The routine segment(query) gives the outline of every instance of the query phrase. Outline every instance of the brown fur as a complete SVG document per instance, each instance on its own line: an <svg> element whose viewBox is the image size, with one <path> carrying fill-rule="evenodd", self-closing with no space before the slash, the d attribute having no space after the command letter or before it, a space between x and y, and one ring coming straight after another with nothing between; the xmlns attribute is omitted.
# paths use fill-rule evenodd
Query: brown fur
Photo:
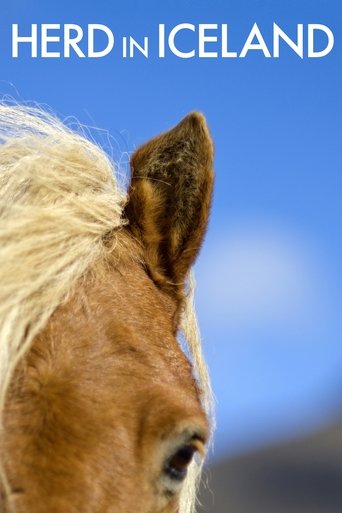
<svg viewBox="0 0 342 513"><path fill-rule="evenodd" d="M135 153L132 160L132 179L126 213L130 224L118 236L118 248L109 259L98 262L83 280L74 296L56 310L18 367L8 393L4 418L3 459L11 493L4 502L4 511L20 513L168 513L178 511L179 495L168 491L162 474L166 459L185 441L193 438L200 449L208 436L208 423L200 402L200 392L193 376L191 365L181 350L176 337L186 275L198 252L207 222L212 184L212 145L202 115L191 114L174 129L148 143Z"/></svg>
<svg viewBox="0 0 342 513"><path fill-rule="evenodd" d="M133 155L131 163L132 177L129 193L130 201L126 208L126 214L130 222L133 233L142 240L146 248L146 263L154 281L174 294L182 294L184 287L184 280L188 271L199 251L208 218L212 191L213 175L212 169L213 147L203 116L198 113L191 113L176 127L144 145Z"/></svg>

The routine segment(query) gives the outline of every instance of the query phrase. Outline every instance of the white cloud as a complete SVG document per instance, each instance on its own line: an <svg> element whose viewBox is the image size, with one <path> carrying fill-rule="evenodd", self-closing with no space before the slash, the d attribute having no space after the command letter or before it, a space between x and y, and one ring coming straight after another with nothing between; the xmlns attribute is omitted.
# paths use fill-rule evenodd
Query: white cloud
<svg viewBox="0 0 342 513"><path fill-rule="evenodd" d="M225 234L224 238L204 252L197 268L197 278L199 283L198 296L198 307L202 318L217 323L234 325L251 323L280 322L305 322L318 315L321 305L320 288L322 281L322 270L318 265L312 248L307 247L296 235L278 227L266 227L261 224L243 223Z"/></svg>

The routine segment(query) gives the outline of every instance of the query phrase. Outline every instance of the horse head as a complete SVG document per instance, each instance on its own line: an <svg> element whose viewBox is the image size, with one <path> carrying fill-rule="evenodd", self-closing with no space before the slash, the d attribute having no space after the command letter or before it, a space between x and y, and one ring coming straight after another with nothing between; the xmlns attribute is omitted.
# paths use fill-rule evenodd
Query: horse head
<svg viewBox="0 0 342 513"><path fill-rule="evenodd" d="M193 112L171 130L151 140L135 151L131 160L131 179L127 194L118 205L110 202L112 177L94 182L101 164L79 138L69 146L58 141L59 134L42 134L43 128L24 138L25 152L20 137L8 137L0 150L0 160L6 170L12 165L11 174L2 182L4 203L18 200L19 205L13 214L2 215L4 229L12 244L8 250L8 291L13 280L21 280L14 292L8 293L3 301L8 307L1 317L2 343L7 356L3 364L1 445L3 510L7 513L189 513L194 507L194 484L205 452L211 428L206 405L209 385L200 347L193 309L189 273L201 246L208 219L213 183L213 147L204 117ZM187 340L187 355L177 338L182 328ZM66 167L64 182L54 186L52 175L61 174ZM22 174L13 171L18 160L26 163ZM33 206L26 197L28 191L38 199ZM22 259L17 268L10 250ZM16 231L19 220L23 227L20 237ZM35 279L38 285L24 295ZM10 197L8 192L12 186L18 192ZM110 226L111 215L119 221ZM13 216L17 219L15 226L9 225ZM69 165L74 182L68 178ZM74 137L63 131L63 138ZM21 179L20 189L14 182ZM43 304L49 305L42 315ZM19 297L10 303L8 297ZM25 316L20 333L18 327Z"/></svg>

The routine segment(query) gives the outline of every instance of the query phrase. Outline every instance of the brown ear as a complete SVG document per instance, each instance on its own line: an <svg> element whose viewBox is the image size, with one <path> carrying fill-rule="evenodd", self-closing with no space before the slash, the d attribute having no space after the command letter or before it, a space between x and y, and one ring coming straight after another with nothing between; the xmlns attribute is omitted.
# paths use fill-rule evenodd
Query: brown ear
<svg viewBox="0 0 342 513"><path fill-rule="evenodd" d="M199 250L207 224L211 200L213 180L213 145L203 116L198 113L191 113L180 122L176 127L146 143L133 154L131 161L131 182L129 190L129 198L125 213L129 221L129 228L143 244L146 264L151 277L158 285L176 293L182 288L185 277Z"/></svg>

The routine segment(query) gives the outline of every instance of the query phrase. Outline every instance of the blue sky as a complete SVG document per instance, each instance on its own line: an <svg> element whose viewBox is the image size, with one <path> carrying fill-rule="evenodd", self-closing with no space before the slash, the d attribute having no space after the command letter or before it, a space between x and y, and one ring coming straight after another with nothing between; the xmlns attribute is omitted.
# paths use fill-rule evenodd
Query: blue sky
<svg viewBox="0 0 342 513"><path fill-rule="evenodd" d="M341 125L342 103L341 42L342 3L335 1L269 1L177 0L164 2L59 1L3 0L0 24L0 92L21 99L47 104L61 116L74 116L83 123L102 128L111 134L110 141L116 158L124 164L129 153L145 140L175 124L189 111L199 110L205 113L215 142L216 154L215 167L217 176L212 216L205 246L196 267L198 286L198 312L217 401L218 424L215 455L236 452L278 438L290 436L328 421L341 409L342 332L341 319ZM180 59L168 53L165 59L158 59L155 51L158 23L165 23L168 30L180 23L228 23L231 50L240 51L255 21L271 49L273 21L294 39L297 24L319 23L327 25L335 34L335 47L329 55L320 59L301 59L285 45L281 46L279 59L267 59L259 52L250 52L245 59ZM21 31L28 31L32 23L75 23L85 28L90 22L110 26L116 38L131 35L141 42L148 35L152 44L150 58L138 55L133 59L122 59L117 51L101 59L83 59L73 56L69 59L32 59L24 49L17 60L11 57L11 23L18 23ZM193 33L179 35L178 44L188 52L196 41ZM98 138L108 147L106 131ZM317 46L324 45L324 38L318 38Z"/></svg>

